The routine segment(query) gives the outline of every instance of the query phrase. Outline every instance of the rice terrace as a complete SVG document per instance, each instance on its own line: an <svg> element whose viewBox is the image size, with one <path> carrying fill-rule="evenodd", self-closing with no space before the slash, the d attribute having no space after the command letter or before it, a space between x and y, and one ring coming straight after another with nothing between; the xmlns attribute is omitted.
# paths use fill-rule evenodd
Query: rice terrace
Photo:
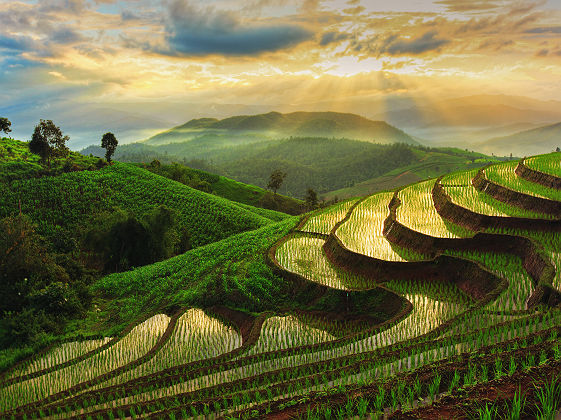
<svg viewBox="0 0 561 420"><path fill-rule="evenodd" d="M553 0L0 0L0 419L158 419L381 420L398 419L561 420L561 2Z"/></svg>

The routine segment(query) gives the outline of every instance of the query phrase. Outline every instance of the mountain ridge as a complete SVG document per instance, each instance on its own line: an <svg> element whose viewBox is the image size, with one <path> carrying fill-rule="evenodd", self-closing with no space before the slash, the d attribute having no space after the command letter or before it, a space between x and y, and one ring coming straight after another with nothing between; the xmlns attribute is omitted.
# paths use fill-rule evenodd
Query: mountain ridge
<svg viewBox="0 0 561 420"><path fill-rule="evenodd" d="M145 140L143 144L155 145L184 142L205 134L228 133L236 134L251 133L255 135L260 135L265 139L297 136L302 137L313 136L347 138L385 144L396 143L419 144L416 140L402 130L383 121L376 121L353 113L325 112L305 112L301 111L288 113L272 112L261 114L232 116L224 119L208 118L193 119L183 124L157 134Z"/></svg>

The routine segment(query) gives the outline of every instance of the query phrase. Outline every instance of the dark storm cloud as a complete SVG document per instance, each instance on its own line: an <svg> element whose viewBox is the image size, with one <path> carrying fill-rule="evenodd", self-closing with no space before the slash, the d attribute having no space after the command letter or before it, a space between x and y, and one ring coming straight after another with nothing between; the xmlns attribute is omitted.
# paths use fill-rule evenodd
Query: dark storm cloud
<svg viewBox="0 0 561 420"><path fill-rule="evenodd" d="M53 31L49 38L50 41L56 44L71 44L82 41L85 39L80 33L72 29L68 28L64 28Z"/></svg>
<svg viewBox="0 0 561 420"><path fill-rule="evenodd" d="M392 55L413 54L413 55L420 54L438 49L442 46L450 42L449 40L438 38L438 33L435 31L430 31L417 38L411 39L406 39L402 38L397 35L392 35L386 38L381 44L378 51L379 53Z"/></svg>
<svg viewBox="0 0 561 420"><path fill-rule="evenodd" d="M169 51L159 51L172 55L189 55L200 56L216 54L225 55L257 55L261 53L278 51L298 44L313 38L314 34L302 26L290 24L254 24L243 22L232 12L222 11L211 8L201 9L196 8L184 1L176 1L170 5L170 23L167 29L168 33L166 38L169 46Z"/></svg>

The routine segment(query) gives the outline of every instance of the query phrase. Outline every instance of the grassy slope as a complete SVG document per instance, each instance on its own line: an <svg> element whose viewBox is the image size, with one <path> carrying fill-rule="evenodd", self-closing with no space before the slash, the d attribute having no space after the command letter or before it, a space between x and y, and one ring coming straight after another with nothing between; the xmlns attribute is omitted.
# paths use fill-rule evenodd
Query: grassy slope
<svg viewBox="0 0 561 420"><path fill-rule="evenodd" d="M17 213L20 200L22 212L28 214L38 224L42 233L52 233L61 227L68 229L87 224L89 219L98 212L116 207L131 211L139 216L162 204L177 210L183 223L190 230L192 246L198 246L219 240L240 232L254 229L270 224L271 220L266 215L278 220L280 215L263 212L259 209L245 208L228 200L198 191L182 184L164 178L132 165L116 162L115 164L99 170L71 172L53 176L34 178L27 177L0 184L3 199L0 205L0 218ZM35 168L36 163L21 161L22 165Z"/></svg>
<svg viewBox="0 0 561 420"><path fill-rule="evenodd" d="M331 191L321 195L328 200L337 197L341 199L366 195L385 190L390 190L410 184L424 179L437 177L443 174L452 172L468 170L484 166L490 162L497 160L482 154L462 151L463 150L448 148L440 148L433 151L414 150L419 157L419 161L403 167L397 168L382 175L356 184L354 186ZM475 158L475 162L471 160Z"/></svg>
<svg viewBox="0 0 561 420"><path fill-rule="evenodd" d="M64 162L57 160L53 160L50 170L39 164L39 156L29 152L28 143L4 137L0 139L0 182L14 179L18 179L41 176L43 174L59 174L63 172ZM67 161L81 168L94 167L99 158L84 156L76 152L70 152Z"/></svg>
<svg viewBox="0 0 561 420"><path fill-rule="evenodd" d="M263 188L250 184L242 183L227 177L213 174L202 170L190 168L180 164L181 171L190 179L199 179L209 183L213 194L238 203L243 208L261 215L270 219L278 221L288 217L286 213L262 208L264 196L271 193ZM299 214L302 209L303 202L294 198L278 194L275 199L279 203L279 207L288 213L293 214ZM170 178L173 165L162 165L157 174ZM149 165L140 164L135 165L154 171Z"/></svg>

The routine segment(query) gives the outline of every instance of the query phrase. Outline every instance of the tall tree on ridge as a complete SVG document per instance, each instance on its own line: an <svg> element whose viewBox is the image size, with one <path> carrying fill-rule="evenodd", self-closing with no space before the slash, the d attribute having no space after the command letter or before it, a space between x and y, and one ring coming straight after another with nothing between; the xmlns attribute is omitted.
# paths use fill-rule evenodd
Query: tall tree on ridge
<svg viewBox="0 0 561 420"><path fill-rule="evenodd" d="M106 149L105 157L107 161L107 162L111 162L111 157L114 153L117 147L118 143L118 141L113 133L109 132L107 132L102 136L101 145L102 148Z"/></svg>

